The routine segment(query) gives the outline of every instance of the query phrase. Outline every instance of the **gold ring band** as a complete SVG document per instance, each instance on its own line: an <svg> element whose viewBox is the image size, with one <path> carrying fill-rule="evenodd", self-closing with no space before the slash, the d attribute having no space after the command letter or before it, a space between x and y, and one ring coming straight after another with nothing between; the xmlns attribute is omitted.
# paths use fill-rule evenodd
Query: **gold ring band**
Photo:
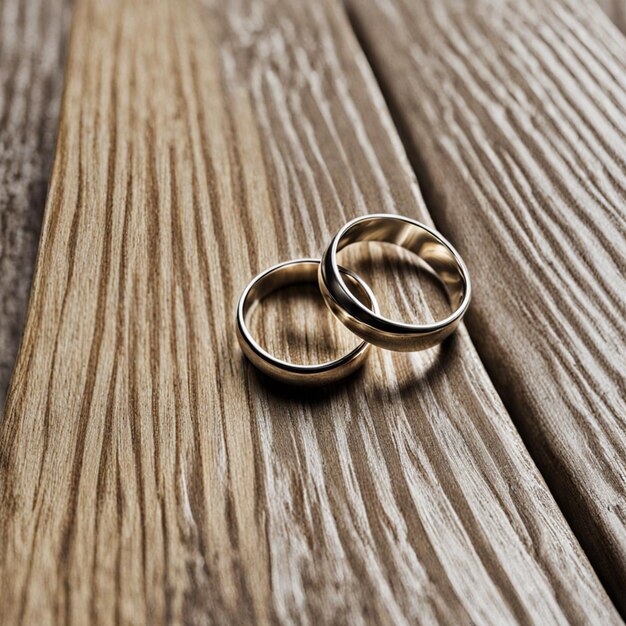
<svg viewBox="0 0 626 626"><path fill-rule="evenodd" d="M243 291L237 307L237 336L242 350L251 363L267 375L282 382L293 384L312 385L328 384L346 377L361 366L369 353L370 346L365 340L349 353L335 360L321 364L307 365L293 364L279 359L271 355L256 342L248 329L246 321L253 307L266 296L281 287L296 283L317 282L317 275L320 261L316 259L298 259L279 264L263 272L253 279ZM366 284L353 272L338 266L338 273L348 278L354 285L358 294L364 301L364 308L370 307L373 311L378 312L378 305L374 295Z"/></svg>
<svg viewBox="0 0 626 626"><path fill-rule="evenodd" d="M460 255L446 239L433 229L407 217L390 214L376 214L357 218L349 222L337 233L324 253L319 268L319 286L327 305L339 320L351 331L369 343L394 351L417 351L429 348L441 342L456 329L469 305L471 297L471 284L467 269ZM406 324L383 317L378 312L367 308L351 293L342 277L337 261L337 253L347 246L359 242L384 242L396 244L416 254L427 267L438 277L445 287L453 311L445 320L431 324Z"/></svg>

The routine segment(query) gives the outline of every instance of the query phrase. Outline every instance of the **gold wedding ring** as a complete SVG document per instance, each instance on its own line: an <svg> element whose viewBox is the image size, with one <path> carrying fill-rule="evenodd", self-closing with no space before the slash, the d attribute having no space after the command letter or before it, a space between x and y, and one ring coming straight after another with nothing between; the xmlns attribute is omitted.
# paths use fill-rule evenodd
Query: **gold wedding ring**
<svg viewBox="0 0 626 626"><path fill-rule="evenodd" d="M244 354L262 372L283 382L306 385L319 385L336 381L350 374L362 365L372 345L396 351L420 351L437 345L456 330L469 306L471 295L471 284L467 269L461 257L451 244L435 230L412 219L394 214L375 214L354 219L345 225L334 237L320 260L312 259L301 259L279 264L265 271L252 280L241 295L237 309L237 336ZM255 341L248 328L246 321L253 307L266 296L280 287L296 283L317 281L327 306L343 325L363 340L354 350L338 359L327 363L312 365L293 364L272 356ZM342 249L357 242L380 242L398 245L414 253L423 265L439 279L446 290L452 311L444 320L428 324L408 324L386 318L381 315L374 295L366 283L351 271L338 265L337 256ZM350 282L353 290L348 287L346 279Z"/></svg>
<svg viewBox="0 0 626 626"><path fill-rule="evenodd" d="M376 214L357 218L349 222L337 233L324 253L319 266L319 285L326 303L338 319L352 332L369 343L393 351L417 351L429 348L441 342L457 328L469 305L471 297L471 286L468 271L459 254L445 238L432 229L410 218L392 214ZM337 261L337 253L348 246L358 242L387 242L400 246L416 254L424 265L438 277L445 287L453 312L444 320L430 324L406 324L383 317L379 313L364 306L348 289Z"/></svg>
<svg viewBox="0 0 626 626"><path fill-rule="evenodd" d="M252 337L247 325L247 319L254 306L271 293L281 287L297 283L316 283L319 265L319 259L298 259L274 266L255 277L242 292L237 308L237 336L243 352L253 365L270 377L290 384L313 385L328 384L346 377L360 367L366 358L371 347L369 343L363 341L349 353L335 360L321 364L303 365L286 362L271 355ZM366 284L354 273L337 265L338 274L352 283L359 297L363 299L363 307L378 313L378 305L374 295Z"/></svg>

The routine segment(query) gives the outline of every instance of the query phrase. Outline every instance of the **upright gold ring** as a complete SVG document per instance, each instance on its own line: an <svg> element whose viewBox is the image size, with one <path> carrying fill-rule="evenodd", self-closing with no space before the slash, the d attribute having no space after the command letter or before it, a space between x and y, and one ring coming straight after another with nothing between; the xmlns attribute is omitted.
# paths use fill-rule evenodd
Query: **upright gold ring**
<svg viewBox="0 0 626 626"><path fill-rule="evenodd" d="M391 350L400 351L417 351L429 348L441 342L457 328L469 305L471 297L471 284L467 269L460 255L446 239L434 230L410 218L391 214L375 214L357 218L349 222L337 233L324 253L319 266L319 286L327 304L336 317L351 331L369 343ZM367 309L348 289L337 261L337 254L345 247L358 242L386 242L398 245L416 254L426 266L436 274L445 287L453 312L442 321L430 324L406 324L383 317L378 311Z"/></svg>
<svg viewBox="0 0 626 626"><path fill-rule="evenodd" d="M371 346L365 340L349 353L335 360L321 364L303 365L283 361L271 355L257 343L248 329L247 320L254 306L271 293L281 287L297 283L317 283L317 275L320 261L316 259L298 259L279 264L263 272L253 279L244 290L239 300L237 308L237 337L242 350L251 363L267 375L282 382L293 384L310 385L319 385L331 383L341 379L355 371L362 365L368 354ZM378 304L374 295L366 283L350 270L337 266L337 273L351 281L358 295L364 302L363 307L378 312Z"/></svg>

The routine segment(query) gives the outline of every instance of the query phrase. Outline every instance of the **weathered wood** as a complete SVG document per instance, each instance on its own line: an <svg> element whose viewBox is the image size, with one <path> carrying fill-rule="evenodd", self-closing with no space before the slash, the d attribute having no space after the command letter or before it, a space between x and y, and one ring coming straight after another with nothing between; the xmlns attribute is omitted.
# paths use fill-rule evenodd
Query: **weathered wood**
<svg viewBox="0 0 626 626"><path fill-rule="evenodd" d="M315 254L348 216L373 210L401 210L429 220L374 79L339 8L326 2L212 3L121 0L79 0L76 8L58 146L26 327L0 437L0 604L5 623L240 623L244 622L387 623L619 623L614 610L513 427L464 330L441 351L412 355L376 352L364 373L343 385L311 394L267 384L240 359L233 324L236 297L254 272L285 258ZM429 318L421 289L408 290L403 309L396 281L382 282L374 267L374 285L391 315L416 307ZM304 329L308 342L319 342L324 328L318 317L282 307L282 328ZM303 342L289 347L296 358L307 359L310 351ZM259 323L279 342L272 313Z"/></svg>
<svg viewBox="0 0 626 626"><path fill-rule="evenodd" d="M626 612L626 209L626 45L623 36L606 20L594 3L537 0L528 3L475 1L466 3L432 1L384 3L350 0L355 25L391 102L436 224L461 247L474 277L475 297L469 321L470 332L498 390L566 516L621 610Z"/></svg>
<svg viewBox="0 0 626 626"><path fill-rule="evenodd" d="M0 0L0 416L4 406L7 388L17 353L35 261L45 199L46 186L51 166L63 79L63 62L69 12L69 0Z"/></svg>

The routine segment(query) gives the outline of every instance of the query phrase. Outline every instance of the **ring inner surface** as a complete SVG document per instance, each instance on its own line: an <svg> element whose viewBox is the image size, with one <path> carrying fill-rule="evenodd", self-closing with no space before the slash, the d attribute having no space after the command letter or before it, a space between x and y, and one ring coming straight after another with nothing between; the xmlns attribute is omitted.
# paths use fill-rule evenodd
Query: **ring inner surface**
<svg viewBox="0 0 626 626"><path fill-rule="evenodd" d="M317 284L317 276L319 263L306 261L281 266L266 274L256 281L249 291L243 309L244 317L247 323L249 315L255 306L263 299L277 290L292 285L306 283ZM356 291L355 295L364 306L371 308L373 304L369 295L363 286L344 268L340 267L339 271L350 283Z"/></svg>
<svg viewBox="0 0 626 626"><path fill-rule="evenodd" d="M463 300L466 289L466 283L459 265L451 250L428 231L414 224L397 219L381 218L374 218L358 222L351 226L338 241L337 252L354 243L371 242L391 243L406 249L416 254L426 267L433 272L443 285L453 309L457 309Z"/></svg>
<svg viewBox="0 0 626 626"><path fill-rule="evenodd" d="M313 262L302 262L288 265L284 265L277 268L273 271L266 274L254 283L249 292L246 300L244 304L244 314L247 322L248 315L257 304L264 298L280 288L295 284L315 282L317 273L318 264Z"/></svg>
<svg viewBox="0 0 626 626"><path fill-rule="evenodd" d="M317 277L319 262L315 261L299 261L292 264L282 265L263 275L251 286L243 305L243 316L250 338L252 338L251 330L248 325L250 314L263 299L277 290L291 285L311 283L317 285ZM371 308L375 306L371 296L366 289L354 276L351 272L342 267L338 267L341 274L347 280L354 289L355 296L364 306ZM304 370L308 369L312 370L332 364L342 362L349 355L360 349L364 342L359 342L357 346L343 356L325 363L305 365L297 365L272 356L254 340L255 344L275 362L281 362Z"/></svg>

